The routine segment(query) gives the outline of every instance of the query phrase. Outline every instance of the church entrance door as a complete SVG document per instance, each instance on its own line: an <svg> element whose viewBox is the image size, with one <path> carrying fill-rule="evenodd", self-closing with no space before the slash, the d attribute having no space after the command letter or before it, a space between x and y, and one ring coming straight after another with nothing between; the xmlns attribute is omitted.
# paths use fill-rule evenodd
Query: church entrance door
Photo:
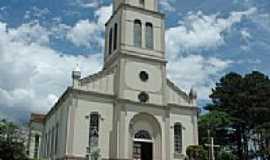
<svg viewBox="0 0 270 160"><path fill-rule="evenodd" d="M135 134L133 148L133 160L153 160L153 145L151 136L148 131L145 130L141 130Z"/></svg>
<svg viewBox="0 0 270 160"><path fill-rule="evenodd" d="M153 160L153 144L148 142L136 142L135 140L134 144L133 153L133 160Z"/></svg>

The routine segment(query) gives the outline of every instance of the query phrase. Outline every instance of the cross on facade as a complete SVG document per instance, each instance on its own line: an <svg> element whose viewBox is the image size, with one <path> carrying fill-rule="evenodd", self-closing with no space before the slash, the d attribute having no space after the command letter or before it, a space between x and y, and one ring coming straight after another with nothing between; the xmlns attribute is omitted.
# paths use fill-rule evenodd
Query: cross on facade
<svg viewBox="0 0 270 160"><path fill-rule="evenodd" d="M219 145L215 145L214 142L214 138L212 137L210 138L211 140L210 144L205 144L206 147L209 147L209 160L215 160L215 155L214 148L218 148L221 146Z"/></svg>

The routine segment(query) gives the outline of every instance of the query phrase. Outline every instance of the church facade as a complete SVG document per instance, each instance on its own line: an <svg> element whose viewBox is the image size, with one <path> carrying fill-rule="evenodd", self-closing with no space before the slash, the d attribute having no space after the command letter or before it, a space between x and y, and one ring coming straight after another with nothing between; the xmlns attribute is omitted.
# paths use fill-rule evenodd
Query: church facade
<svg viewBox="0 0 270 160"><path fill-rule="evenodd" d="M135 160L179 160L184 159L186 148L190 145L194 145L198 144L197 114L198 110L196 106L196 93L192 90L188 94L179 89L173 82L166 78L165 37L165 32L164 15L158 11L158 0L113 0L113 14L106 24L104 66L102 70L96 74L85 77L81 77L80 70L72 71L73 85L66 90L57 102L45 117L41 141L40 158L51 160L77 160L94 159Z"/></svg>

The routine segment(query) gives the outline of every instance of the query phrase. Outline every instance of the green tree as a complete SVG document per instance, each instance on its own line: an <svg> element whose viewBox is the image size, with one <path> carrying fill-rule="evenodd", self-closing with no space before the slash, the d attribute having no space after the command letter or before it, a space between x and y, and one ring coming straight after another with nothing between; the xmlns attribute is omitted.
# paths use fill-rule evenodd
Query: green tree
<svg viewBox="0 0 270 160"><path fill-rule="evenodd" d="M265 147L265 142L269 140L265 136L265 134L258 133L258 126L270 122L270 116L269 118L270 110L270 82L269 78L260 72L255 71L251 73L244 76L242 76L236 73L230 73L221 78L219 82L217 83L210 96L212 100L212 105L209 109L210 112L216 111L221 112L228 114L231 118L231 122L230 128L234 130L232 137L232 146L237 148L236 149L238 159L242 160L246 160L250 158L252 152L249 149L249 142L254 141L255 145L253 146L258 146L259 149L255 151L254 155L258 154L256 152L260 150ZM263 138L258 139L258 134L262 134Z"/></svg>
<svg viewBox="0 0 270 160"><path fill-rule="evenodd" d="M190 145L192 146L188 146L188 148L186 150L186 155L188 156L188 160L207 160L207 153L202 146L196 145Z"/></svg>
<svg viewBox="0 0 270 160"><path fill-rule="evenodd" d="M221 150L217 155L217 160L236 160L236 156L229 151L223 150Z"/></svg>
<svg viewBox="0 0 270 160"><path fill-rule="evenodd" d="M200 144L204 144L209 143L209 137L214 137L215 139L215 143L220 144L218 145L226 146L230 145L230 134L232 131L231 132L232 119L227 113L219 111L214 111L201 115L199 118L198 125L199 123L200 143ZM209 130L209 134L208 132Z"/></svg>
<svg viewBox="0 0 270 160"><path fill-rule="evenodd" d="M0 123L0 159L3 160L27 160L27 158L24 146L24 140L21 135L22 135L18 127L12 123L4 120L1 120Z"/></svg>

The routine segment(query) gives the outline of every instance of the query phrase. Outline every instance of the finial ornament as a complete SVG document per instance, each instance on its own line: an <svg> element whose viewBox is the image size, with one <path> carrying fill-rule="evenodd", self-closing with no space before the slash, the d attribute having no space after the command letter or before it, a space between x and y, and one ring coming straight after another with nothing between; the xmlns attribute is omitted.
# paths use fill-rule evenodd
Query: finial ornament
<svg viewBox="0 0 270 160"><path fill-rule="evenodd" d="M80 68L79 64L77 63L75 68L74 71L79 72L81 71Z"/></svg>
<svg viewBox="0 0 270 160"><path fill-rule="evenodd" d="M78 83L78 81L81 77L81 73L78 63L72 72L73 84L73 86L76 86Z"/></svg>

